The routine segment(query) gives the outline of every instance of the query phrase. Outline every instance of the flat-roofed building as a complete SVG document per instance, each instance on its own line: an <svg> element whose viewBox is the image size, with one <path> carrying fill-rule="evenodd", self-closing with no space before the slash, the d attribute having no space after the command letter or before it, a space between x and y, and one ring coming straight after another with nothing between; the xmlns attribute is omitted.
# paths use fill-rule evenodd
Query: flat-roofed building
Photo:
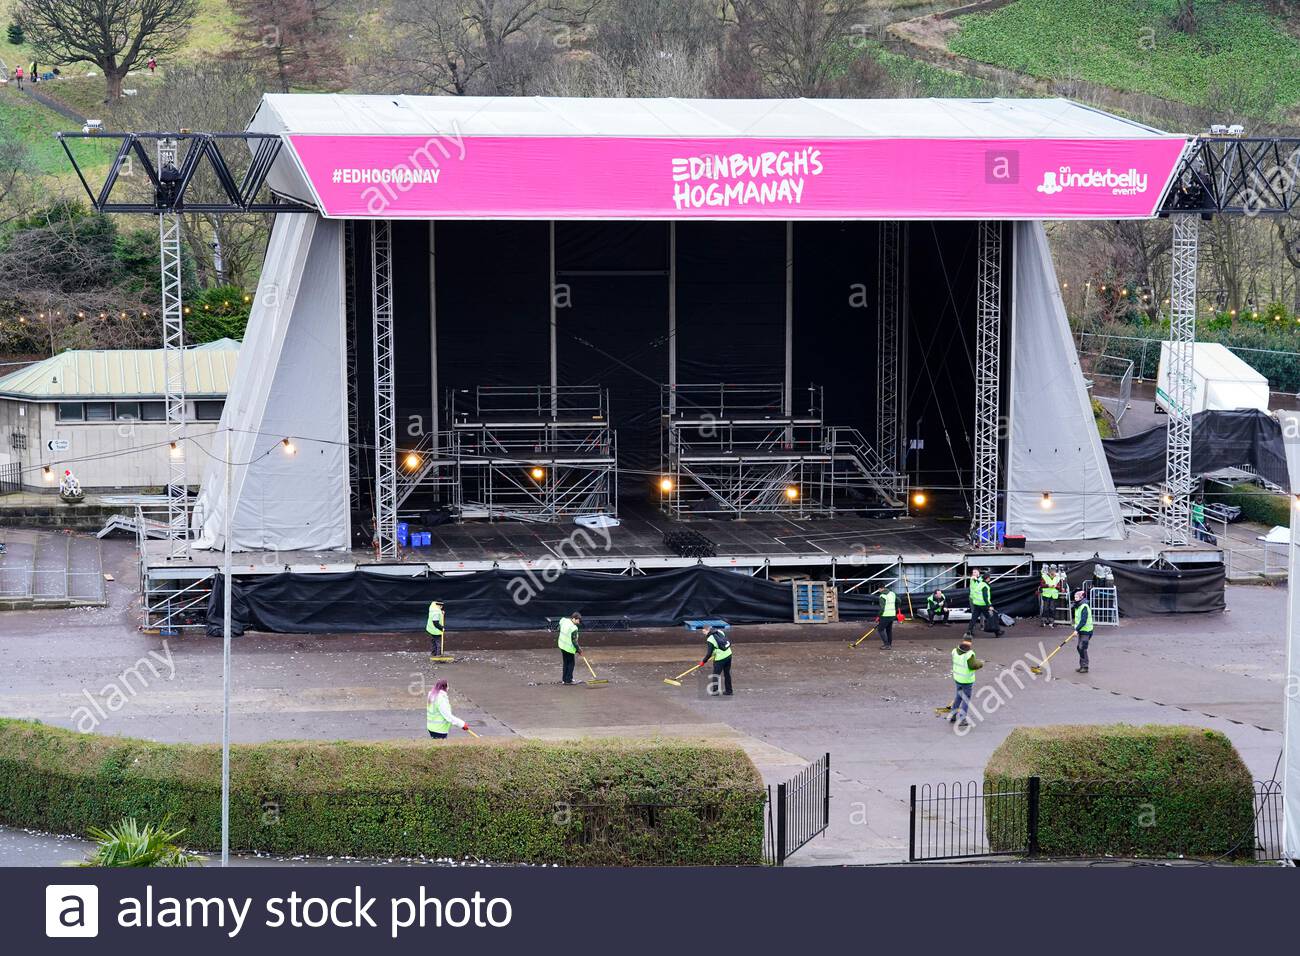
<svg viewBox="0 0 1300 956"><path fill-rule="evenodd" d="M0 477L6 490L58 490L58 477L69 468L86 491L158 489L166 484L169 476L169 435L166 421L164 350L122 349L118 350L69 350L0 377ZM183 447L189 481L196 486L213 443L239 353L240 342L226 339L184 349L187 441Z"/></svg>

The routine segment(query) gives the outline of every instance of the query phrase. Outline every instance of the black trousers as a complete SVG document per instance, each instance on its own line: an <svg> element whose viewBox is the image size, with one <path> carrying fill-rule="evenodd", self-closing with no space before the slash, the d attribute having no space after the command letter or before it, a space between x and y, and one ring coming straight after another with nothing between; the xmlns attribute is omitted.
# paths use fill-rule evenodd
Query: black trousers
<svg viewBox="0 0 1300 956"><path fill-rule="evenodd" d="M931 626L937 622L942 622L947 623L949 616L946 606L932 610L927 608L927 616L928 622Z"/></svg>
<svg viewBox="0 0 1300 956"><path fill-rule="evenodd" d="M973 606L971 610L971 618L968 624L965 634L971 637L975 632L977 623L982 625L987 621L993 622L995 632L1000 635L1002 629L1000 621L993 617L993 612L991 606Z"/></svg>
<svg viewBox="0 0 1300 956"><path fill-rule="evenodd" d="M713 674L715 678L719 675L723 676L724 695L732 695L733 691L731 673L731 668L732 658L729 657L721 661L713 660ZM716 694L717 681L714 679L712 691Z"/></svg>
<svg viewBox="0 0 1300 956"><path fill-rule="evenodd" d="M892 628L896 618L883 616L878 619L877 624L878 631L883 645L887 647L892 646Z"/></svg>
<svg viewBox="0 0 1300 956"><path fill-rule="evenodd" d="M448 735L444 733L440 733L433 731L428 731L430 737L436 739L446 739Z"/></svg>
<svg viewBox="0 0 1300 956"><path fill-rule="evenodd" d="M563 664L562 681L566 684L572 684L576 658L575 654L567 651L561 650Z"/></svg>
<svg viewBox="0 0 1300 956"><path fill-rule="evenodd" d="M1042 621L1049 623L1055 623L1056 611L1059 598L1053 597L1042 597L1042 613L1041 617Z"/></svg>
<svg viewBox="0 0 1300 956"><path fill-rule="evenodd" d="M442 656L442 635L438 635L430 634L431 648L431 656Z"/></svg>
<svg viewBox="0 0 1300 956"><path fill-rule="evenodd" d="M1090 640L1092 636L1092 631L1087 632L1079 632L1077 640L1077 649L1080 663L1080 667L1089 667L1089 657L1088 652Z"/></svg>

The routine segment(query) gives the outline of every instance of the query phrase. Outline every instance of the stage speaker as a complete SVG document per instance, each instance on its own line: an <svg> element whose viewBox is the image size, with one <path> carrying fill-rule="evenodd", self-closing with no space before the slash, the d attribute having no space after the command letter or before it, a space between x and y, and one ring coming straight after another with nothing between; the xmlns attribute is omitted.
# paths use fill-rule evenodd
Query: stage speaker
<svg viewBox="0 0 1300 956"><path fill-rule="evenodd" d="M1026 547L1026 539L1024 535L1018 535L1006 534L1003 541L1005 549L1013 549L1024 550Z"/></svg>

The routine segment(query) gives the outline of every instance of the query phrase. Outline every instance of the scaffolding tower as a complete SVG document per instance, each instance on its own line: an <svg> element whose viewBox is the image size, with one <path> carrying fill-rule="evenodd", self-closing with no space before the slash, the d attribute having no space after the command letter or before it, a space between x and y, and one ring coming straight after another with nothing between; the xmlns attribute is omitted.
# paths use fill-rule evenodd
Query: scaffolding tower
<svg viewBox="0 0 1300 956"><path fill-rule="evenodd" d="M900 378L901 274L901 224L895 220L879 223L878 268L878 292L877 409L877 428L875 448L883 462L895 468L899 460L900 426L900 396L903 391Z"/></svg>
<svg viewBox="0 0 1300 956"><path fill-rule="evenodd" d="M167 491L168 513L167 525L171 556L176 556L185 550L189 524L189 497L186 459L186 423L184 321L182 292L181 217L172 208L159 213L159 233L164 362L164 393L165 417L170 447ZM177 140L163 137L157 143L158 192L161 196L176 189L179 177Z"/></svg>
<svg viewBox="0 0 1300 956"><path fill-rule="evenodd" d="M446 392L454 507L459 517L548 521L562 517L617 513L617 467L616 436L608 418L608 391L594 386L552 386L484 386Z"/></svg>
<svg viewBox="0 0 1300 956"><path fill-rule="evenodd" d="M905 508L906 491L898 492L899 477L855 428L828 426L823 417L821 388L809 386L806 410L788 412L785 383L747 385L678 383L661 389L661 507L675 517L782 515L793 517L828 516L838 512L895 512Z"/></svg>
<svg viewBox="0 0 1300 956"><path fill-rule="evenodd" d="M1002 298L1002 224L995 221L982 221L978 227L979 263L977 287L976 369L976 409L974 455L974 490L972 540L977 548L997 548L999 459Z"/></svg>
<svg viewBox="0 0 1300 956"><path fill-rule="evenodd" d="M379 557L396 557L398 553L397 526L396 403L391 254L391 221L375 220L371 229L372 311L375 376L375 546Z"/></svg>
<svg viewBox="0 0 1300 956"><path fill-rule="evenodd" d="M1166 432L1166 477L1161 502L1160 521L1164 543L1175 546L1188 544L1190 539L1190 497L1192 485L1191 466L1193 380L1192 376L1196 320L1199 217L1193 214L1171 215L1173 231L1170 335L1167 352L1168 365L1167 384L1170 392L1164 394L1169 416Z"/></svg>

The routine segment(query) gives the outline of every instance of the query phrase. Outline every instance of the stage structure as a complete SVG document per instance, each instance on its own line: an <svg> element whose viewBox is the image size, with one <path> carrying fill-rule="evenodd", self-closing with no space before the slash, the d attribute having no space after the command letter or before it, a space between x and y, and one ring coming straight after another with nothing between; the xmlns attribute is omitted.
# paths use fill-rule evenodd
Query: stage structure
<svg viewBox="0 0 1300 956"><path fill-rule="evenodd" d="M1064 100L593 100L268 94L245 133L127 133L94 205L105 212L277 211L240 368L224 417L241 467L228 497L216 468L205 479L180 542L142 543L150 620L177 622L215 563L226 508L244 574L371 565L400 575L533 566L551 559L576 520L621 521L600 551L563 555L563 567L637 574L697 561L757 572L800 566L862 588L878 578L922 584L956 577L972 564L1028 575L1037 561L1134 560L1151 542L1129 542L1066 320L1042 220L1174 217L1173 345L1189 367L1194 329L1197 220L1207 215L1287 212L1294 202L1290 141L1169 134ZM1159 557L1170 564L1217 562L1218 551L1189 542L1189 422L1176 413L1186 381L1174 374ZM175 143L175 174L149 198L118 199L120 166L154 141ZM678 526L708 540L698 557L666 544ZM402 547L402 525L435 529L429 552ZM204 174L219 186L199 203L189 185ZM235 138L248 145L246 167L222 151ZM267 454L285 434L300 448L295 457ZM1003 533L1027 538L1025 552L1000 551Z"/></svg>

